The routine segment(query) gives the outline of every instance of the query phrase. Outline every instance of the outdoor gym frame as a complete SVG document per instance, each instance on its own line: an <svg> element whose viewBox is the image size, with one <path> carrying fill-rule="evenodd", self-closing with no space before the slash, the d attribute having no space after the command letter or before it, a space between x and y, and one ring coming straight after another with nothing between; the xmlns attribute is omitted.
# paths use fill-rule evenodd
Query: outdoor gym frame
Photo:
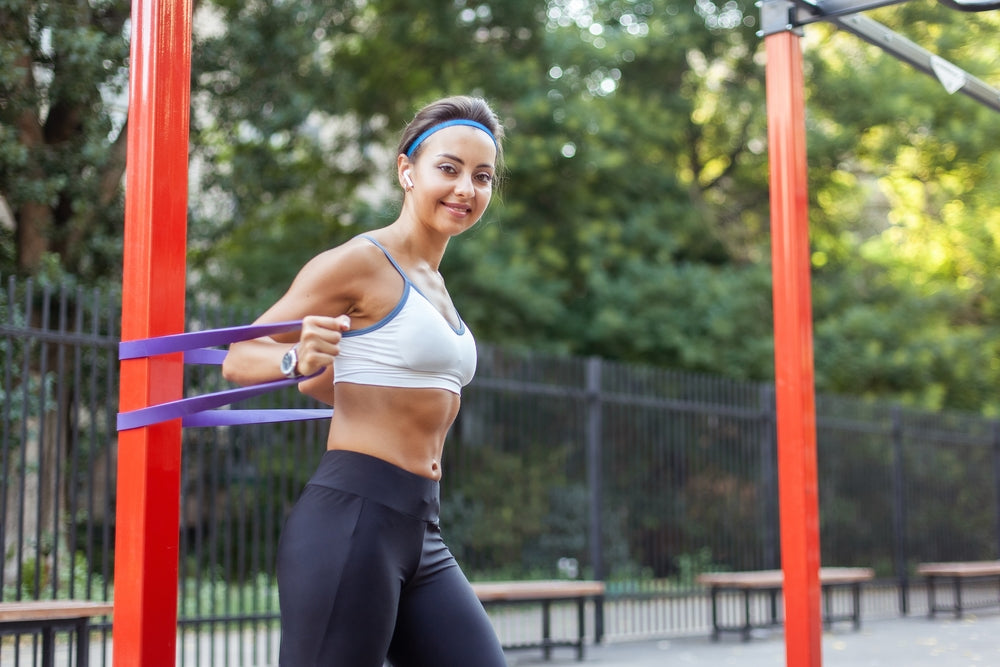
<svg viewBox="0 0 1000 667"><path fill-rule="evenodd" d="M804 94L799 28L807 24L826 19L927 73L937 76L949 93L960 91L1000 111L1000 93L959 68L931 54L904 37L856 12L902 2L906 0L764 0L761 4L761 25L766 47L766 93L770 179L773 302L777 420L780 531L787 666L814 667L821 666L820 559L812 332ZM976 3L976 10L994 9L999 3Z"/></svg>
<svg viewBox="0 0 1000 667"><path fill-rule="evenodd" d="M882 40L861 17L845 16L894 2L764 0L760 8L766 48L775 342L775 366L778 419L780 525L785 582L786 664L813 667L820 666L819 537L805 135L800 26L825 19L891 51L881 40L902 44L905 38ZM122 341L179 333L184 330L190 87L193 11L192 0L133 0L131 44L122 318ZM176 652L179 496L181 461L181 419L119 432L116 513L114 656L116 664L149 667L174 664ZM121 361L120 412L181 399L183 389L183 353ZM925 64L911 63L999 110L1000 95L984 83L930 57ZM998 3L948 1L949 6L970 10L995 9Z"/></svg>

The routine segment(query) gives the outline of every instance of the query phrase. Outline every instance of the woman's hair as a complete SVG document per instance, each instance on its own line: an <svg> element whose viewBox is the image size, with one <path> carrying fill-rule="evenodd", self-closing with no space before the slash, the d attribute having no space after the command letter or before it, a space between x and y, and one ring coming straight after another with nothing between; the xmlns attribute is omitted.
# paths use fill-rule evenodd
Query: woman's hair
<svg viewBox="0 0 1000 667"><path fill-rule="evenodd" d="M477 122L489 129L495 140L497 147L497 167L499 171L503 161L502 143L504 130L497 116L484 99L476 97L464 96L454 96L441 99L431 103L421 109L403 131L396 154L406 154L415 140L428 129L441 123L453 120L469 120ZM414 158L418 156L423 147L419 144L413 154Z"/></svg>

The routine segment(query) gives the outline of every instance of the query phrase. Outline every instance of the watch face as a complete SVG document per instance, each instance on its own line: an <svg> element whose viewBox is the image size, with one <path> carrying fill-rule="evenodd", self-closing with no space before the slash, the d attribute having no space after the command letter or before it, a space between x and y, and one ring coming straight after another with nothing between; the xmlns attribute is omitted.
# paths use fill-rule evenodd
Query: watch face
<svg viewBox="0 0 1000 667"><path fill-rule="evenodd" d="M297 361L297 357L294 348L285 353L282 359L280 368L282 373L287 376L291 376L294 374Z"/></svg>

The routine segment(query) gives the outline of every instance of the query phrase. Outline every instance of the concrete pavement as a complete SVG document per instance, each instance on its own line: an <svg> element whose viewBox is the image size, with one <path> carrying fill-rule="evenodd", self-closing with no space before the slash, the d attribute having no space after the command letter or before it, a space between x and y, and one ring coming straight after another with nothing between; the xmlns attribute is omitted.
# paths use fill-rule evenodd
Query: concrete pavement
<svg viewBox="0 0 1000 667"><path fill-rule="evenodd" d="M1000 667L1000 614L991 613L969 614L961 620L942 616L932 620L922 616L893 619L865 621L860 631L855 632L849 627L836 627L822 636L822 667ZM653 641L624 642L588 647L584 663L576 663L574 651L568 649L557 649L549 663L543 661L539 650L510 653L510 666L583 664L604 667L639 667L684 666L786 667L784 633L780 630L755 632L752 641L743 642L735 635L726 636L714 643L706 636Z"/></svg>

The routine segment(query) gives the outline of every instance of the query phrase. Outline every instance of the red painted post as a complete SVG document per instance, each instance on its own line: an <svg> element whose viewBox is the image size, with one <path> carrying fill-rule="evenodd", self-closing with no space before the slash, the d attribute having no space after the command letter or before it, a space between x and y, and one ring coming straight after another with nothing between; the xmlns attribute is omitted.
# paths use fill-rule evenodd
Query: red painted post
<svg viewBox="0 0 1000 667"><path fill-rule="evenodd" d="M131 41L122 318L123 341L183 331L186 264L186 227L192 10L191 0L133 0ZM178 420L119 433L118 445L113 639L115 664L148 667L175 664L177 612L178 532L181 424ZM126 411L182 397L182 354L121 362L119 410Z"/></svg>
<svg viewBox="0 0 1000 667"><path fill-rule="evenodd" d="M820 563L810 268L807 189L807 175L802 58L799 36L790 30L766 36L766 89L768 120L774 316L780 522L782 567L784 574L786 658L788 667L817 667L821 666Z"/></svg>

